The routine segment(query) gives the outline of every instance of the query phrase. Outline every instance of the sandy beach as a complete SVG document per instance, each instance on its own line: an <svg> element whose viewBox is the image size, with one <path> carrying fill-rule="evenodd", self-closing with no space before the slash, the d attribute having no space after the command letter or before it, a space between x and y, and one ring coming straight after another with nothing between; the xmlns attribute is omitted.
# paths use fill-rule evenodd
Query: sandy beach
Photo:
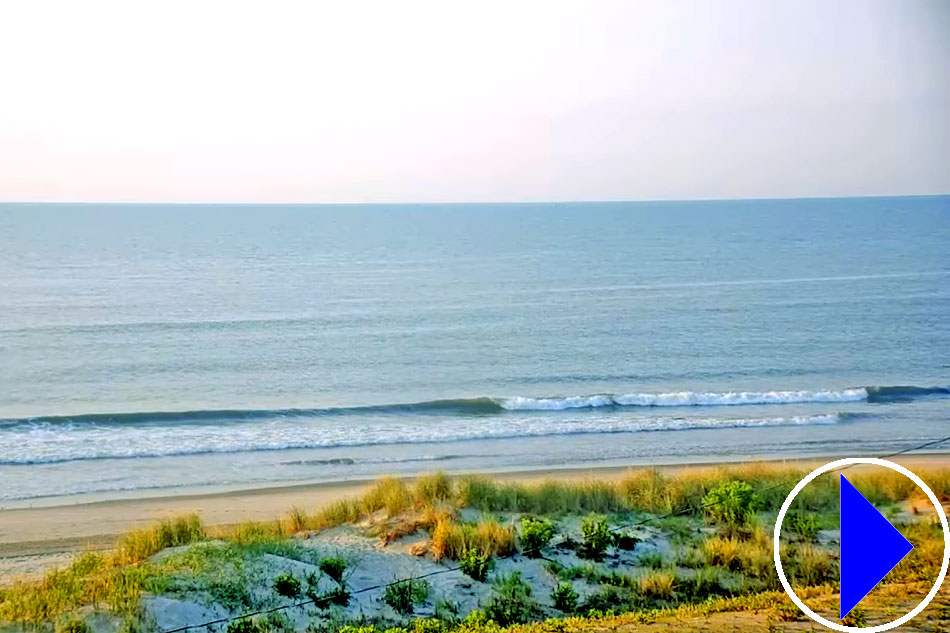
<svg viewBox="0 0 950 633"><path fill-rule="evenodd" d="M358 494L372 480L361 480L263 488L249 490L102 501L45 507L0 510L0 559L31 557L55 557L89 548L105 548L111 546L117 534L153 523L163 518L195 512L209 526L275 519L296 506L311 511L338 499ZM637 465L629 467L579 468L493 473L487 474L499 479L517 481L557 480L587 478L618 479L632 468L644 468ZM950 453L928 453L898 456L890 459L911 469L950 466ZM816 467L837 457L771 460L766 463ZM728 463L660 464L655 468L672 471L694 468L708 468ZM0 576L9 575L10 570L0 565Z"/></svg>

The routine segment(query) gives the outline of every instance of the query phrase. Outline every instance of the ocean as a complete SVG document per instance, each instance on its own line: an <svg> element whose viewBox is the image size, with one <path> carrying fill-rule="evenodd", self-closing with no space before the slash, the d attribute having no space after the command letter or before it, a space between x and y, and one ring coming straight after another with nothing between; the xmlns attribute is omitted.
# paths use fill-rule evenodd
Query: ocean
<svg viewBox="0 0 950 633"><path fill-rule="evenodd" d="M359 478L424 471L512 470L827 455L869 455L893 452L950 434L950 196L685 202L446 205L0 205L0 507Z"/></svg>

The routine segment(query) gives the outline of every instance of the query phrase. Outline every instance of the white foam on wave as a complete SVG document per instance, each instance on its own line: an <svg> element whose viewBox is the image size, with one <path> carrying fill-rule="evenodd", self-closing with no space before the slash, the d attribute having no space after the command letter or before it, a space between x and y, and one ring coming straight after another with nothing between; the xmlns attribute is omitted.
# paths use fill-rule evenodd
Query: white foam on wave
<svg viewBox="0 0 950 633"><path fill-rule="evenodd" d="M498 403L506 410L560 410L576 408L592 408L616 405L614 398L608 395L594 395L592 396L577 396L561 398L546 398L516 397L504 399Z"/></svg>
<svg viewBox="0 0 950 633"><path fill-rule="evenodd" d="M842 420L839 413L815 415L749 418L684 417L649 417L623 418L615 415L579 418L534 416L511 418L503 416L480 419L476 425L470 421L445 421L435 424L425 420L409 419L398 424L330 425L312 421L277 420L261 424L232 426L207 425L130 427L81 426L66 432L58 425L40 424L0 433L0 464L35 464L94 459L159 457L276 450L429 443L601 433L631 433L704 429L835 424Z"/></svg>
<svg viewBox="0 0 950 633"><path fill-rule="evenodd" d="M728 406L762 404L828 403L862 401L869 397L866 388L857 388L835 391L829 390L809 391L805 390L789 391L743 392L700 392L638 393L618 395L605 394L586 396L573 396L561 398L546 398L516 397L499 400L499 405L508 410L561 410L579 408L593 408L611 406L671 407L676 406Z"/></svg>

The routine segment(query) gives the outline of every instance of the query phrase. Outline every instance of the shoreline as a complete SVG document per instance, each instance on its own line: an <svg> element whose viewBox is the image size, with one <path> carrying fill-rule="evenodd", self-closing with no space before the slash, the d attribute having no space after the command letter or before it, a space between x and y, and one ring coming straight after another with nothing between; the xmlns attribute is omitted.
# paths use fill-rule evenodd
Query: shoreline
<svg viewBox="0 0 950 633"><path fill-rule="evenodd" d="M130 530L147 526L167 517L196 512L208 526L236 524L245 521L264 521L279 518L296 505L310 511L342 498L357 495L377 478L309 483L238 490L104 500L40 507L7 508L0 511L0 559L7 559L62 554L90 549L108 548L117 536ZM621 478L630 470L653 468L668 472L752 463L817 467L841 456L815 456L724 460L704 462L612 465L539 469L468 473L449 473L454 476L469 474L481 474L503 480L525 482L587 478L614 480ZM950 452L902 454L891 459L909 468L950 467Z"/></svg>
<svg viewBox="0 0 950 633"><path fill-rule="evenodd" d="M52 495L0 501L0 543L3 543L2 533L3 517L7 512L143 502L152 501L209 498L225 496L252 496L288 493L292 491L326 487L364 486L384 477L410 480L423 474L441 471L453 476L479 475L501 478L522 479L540 476L559 478L584 473L591 474L642 469L669 469L704 468L753 463L821 463L852 456L848 453L794 454L763 453L759 454L713 454L677 460L673 458L656 460L611 459L568 463L557 466L546 466L465 469L429 468L406 472L380 472L376 474L351 478L319 478L285 481L266 481L258 483L220 484L174 487L163 487L78 493L73 495ZM950 449L931 449L889 456L868 455L886 459L912 457L930 458L944 456L950 466Z"/></svg>

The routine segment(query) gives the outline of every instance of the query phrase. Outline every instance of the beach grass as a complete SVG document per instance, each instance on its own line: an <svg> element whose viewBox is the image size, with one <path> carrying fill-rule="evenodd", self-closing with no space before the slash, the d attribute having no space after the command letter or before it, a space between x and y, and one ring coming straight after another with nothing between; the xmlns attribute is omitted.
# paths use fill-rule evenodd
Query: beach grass
<svg viewBox="0 0 950 633"><path fill-rule="evenodd" d="M436 561L444 559L459 560L468 550L474 550L483 555L494 556L507 556L515 552L515 529L513 525L506 525L496 519L488 517L475 522L457 522L451 519L442 519L433 529L430 550Z"/></svg>
<svg viewBox="0 0 950 633"><path fill-rule="evenodd" d="M300 547L296 539L343 524L365 524L385 545L414 534L423 534L433 560L488 559L516 555L520 543L535 542L518 531L545 526L544 545L552 539L548 532L566 516L580 524L644 519L668 535L676 550L667 557L657 552L640 555L639 573L629 574L610 570L596 559L573 567L551 568L560 583L582 581L601 588L573 608L595 620L603 610L633 610L637 617L669 617L673 613L697 615L703 609L743 610L779 589L772 561L771 523L780 502L805 472L792 467L754 464L690 470L674 476L654 470L632 471L623 479L514 483L477 476L451 477L440 472L410 480L381 478L359 496L339 501L312 513L298 506L277 520L207 528L196 514L178 517L123 535L109 553L84 552L65 568L54 570L38 581L20 582L0 591L0 621L33 627L63 627L85 609L106 610L131 622L139 620L142 594L199 590L232 610L255 607L249 572L256 557L272 554L317 565L312 550ZM847 476L869 500L883 507L904 508L913 520L897 523L916 548L888 577L887 584L922 583L933 577L943 558L942 532L937 522L916 517L925 508L915 487L898 474L855 470ZM837 561L832 551L818 542L817 533L833 524L838 501L837 480L832 476L819 478L801 494L795 510L815 517L812 525L786 524L789 542L783 541L783 560L792 583L806 592L834 591L837 581ZM919 472L941 499L950 499L950 468ZM497 625L471 622L457 625L460 631L482 631ZM481 514L476 520L459 519L464 508ZM726 510L708 512L711 497ZM534 621L526 630L547 625Z"/></svg>

